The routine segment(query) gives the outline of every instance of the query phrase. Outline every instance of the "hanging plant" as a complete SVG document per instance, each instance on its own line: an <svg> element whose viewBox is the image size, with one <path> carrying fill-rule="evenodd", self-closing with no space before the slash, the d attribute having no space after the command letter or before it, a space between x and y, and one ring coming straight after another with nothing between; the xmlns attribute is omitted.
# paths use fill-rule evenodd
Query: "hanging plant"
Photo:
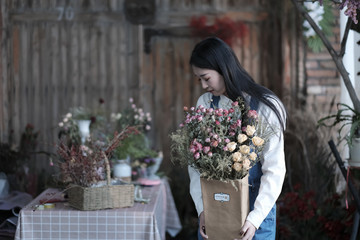
<svg viewBox="0 0 360 240"><path fill-rule="evenodd" d="M304 2L304 5L309 14L315 22L327 37L332 35L332 30L334 18L331 7L327 1L322 4L318 2ZM306 19L303 24L304 30L304 35L307 41L308 47L314 52L319 52L324 49L324 45L320 37L316 33Z"/></svg>
<svg viewBox="0 0 360 240"><path fill-rule="evenodd" d="M214 36L218 37L224 41L231 46L236 38L242 39L246 36L247 32L247 27L243 22L239 21L234 21L228 17L218 18L215 19L213 25L207 25L207 16L201 16L199 17L192 17L190 22L190 26L192 30L192 34L197 37L206 38L204 37Z"/></svg>

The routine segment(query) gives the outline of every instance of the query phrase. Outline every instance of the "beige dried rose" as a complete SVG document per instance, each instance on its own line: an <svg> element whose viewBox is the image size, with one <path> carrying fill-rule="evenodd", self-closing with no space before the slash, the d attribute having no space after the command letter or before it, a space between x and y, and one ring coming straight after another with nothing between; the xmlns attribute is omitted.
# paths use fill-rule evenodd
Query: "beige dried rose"
<svg viewBox="0 0 360 240"><path fill-rule="evenodd" d="M233 156L233 161L236 162L237 162L241 161L242 155L240 152L235 152L234 154L233 152L232 158Z"/></svg>
<svg viewBox="0 0 360 240"><path fill-rule="evenodd" d="M249 136L253 136L256 131L255 127L251 125L247 125L246 130L246 134Z"/></svg>
<svg viewBox="0 0 360 240"><path fill-rule="evenodd" d="M250 151L250 147L246 145L241 145L240 148L240 152L243 154L249 154Z"/></svg>
<svg viewBox="0 0 360 240"><path fill-rule="evenodd" d="M238 135L237 139L240 144L246 141L248 138L246 135L241 133L241 134Z"/></svg>
<svg viewBox="0 0 360 240"><path fill-rule="evenodd" d="M243 163L242 161L243 168L247 169L246 170L250 169L250 163L251 163L249 159L245 157L244 159L243 157Z"/></svg>
<svg viewBox="0 0 360 240"><path fill-rule="evenodd" d="M249 155L250 160L255 161L257 157L257 154L255 152L251 152Z"/></svg>
<svg viewBox="0 0 360 240"><path fill-rule="evenodd" d="M252 143L256 146L262 146L264 144L264 140L262 138L255 136L252 138Z"/></svg>
<svg viewBox="0 0 360 240"><path fill-rule="evenodd" d="M235 171L239 172L243 169L243 165L241 163L237 162L236 161L233 165L233 167L235 170Z"/></svg>
<svg viewBox="0 0 360 240"><path fill-rule="evenodd" d="M232 152L236 149L237 143L233 142L228 142L230 143L226 143L228 144L226 145L229 151Z"/></svg>

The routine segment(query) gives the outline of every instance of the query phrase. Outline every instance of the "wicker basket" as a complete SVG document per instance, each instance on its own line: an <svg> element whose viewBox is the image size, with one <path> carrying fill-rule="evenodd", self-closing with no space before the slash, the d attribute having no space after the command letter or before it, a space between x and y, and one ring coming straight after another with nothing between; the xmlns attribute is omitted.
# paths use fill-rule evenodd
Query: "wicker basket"
<svg viewBox="0 0 360 240"><path fill-rule="evenodd" d="M107 185L102 186L98 187L84 187L76 185L71 185L67 191L69 199L69 205L80 210L94 210L107 209L127 207L132 207L134 203L134 184L111 185L110 169L107 157L104 154L105 158L107 175Z"/></svg>

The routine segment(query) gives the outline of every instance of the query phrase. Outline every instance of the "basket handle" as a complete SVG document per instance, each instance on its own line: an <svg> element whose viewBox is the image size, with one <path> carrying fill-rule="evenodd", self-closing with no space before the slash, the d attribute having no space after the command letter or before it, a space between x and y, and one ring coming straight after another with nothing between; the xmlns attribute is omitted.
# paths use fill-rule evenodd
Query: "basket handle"
<svg viewBox="0 0 360 240"><path fill-rule="evenodd" d="M102 152L103 155L105 160L105 164L107 177L107 185L110 185L111 176L110 175L110 168L109 161L105 153L106 152Z"/></svg>

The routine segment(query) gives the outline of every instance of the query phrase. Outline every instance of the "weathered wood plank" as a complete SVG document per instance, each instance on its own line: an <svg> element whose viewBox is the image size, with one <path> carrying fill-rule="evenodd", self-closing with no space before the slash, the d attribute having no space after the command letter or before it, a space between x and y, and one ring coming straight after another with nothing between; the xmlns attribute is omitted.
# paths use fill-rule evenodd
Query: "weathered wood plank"
<svg viewBox="0 0 360 240"><path fill-rule="evenodd" d="M108 30L109 34L108 34L106 43L107 47L105 48L106 52L107 70L106 68L107 74L107 82L106 86L108 94L106 96L102 96L105 100L105 105L108 112L116 112L116 101L112 101L112 99L115 99L117 93L118 83L117 66L118 68L117 56L119 53L118 41L117 36L117 24L110 24Z"/></svg>
<svg viewBox="0 0 360 240"><path fill-rule="evenodd" d="M93 101L94 101L93 98L96 97L99 89L98 85L99 77L99 50L100 52L99 45L99 31L100 31L97 26L90 26L90 73L88 83L87 83L89 87L89 93L86 97L86 102L82 103L85 107L90 107Z"/></svg>
<svg viewBox="0 0 360 240"><path fill-rule="evenodd" d="M129 91L125 91L125 89L128 90L128 83L130 80L130 76L129 71L131 71L131 67L129 70L127 67L128 56L127 35L127 25L128 24L124 23L119 28L119 33L118 31L119 37L119 48L120 54L118 55L119 71L118 76L119 74L119 86L116 100L119 104L119 109L117 110L123 109L127 106L128 102L128 96L125 94Z"/></svg>
<svg viewBox="0 0 360 240"><path fill-rule="evenodd" d="M163 128L162 124L163 118L163 106L162 95L165 90L164 91L163 82L163 68L162 63L164 63L163 55L164 51L163 44L162 44L157 40L155 45L155 40L153 45L154 47L154 64L155 62L154 68L156 75L155 81L155 85L154 94L155 92L154 101L154 105L156 106L156 110L154 114L154 121L156 124L154 131L155 131L155 137L156 147L160 147L159 148L163 146L163 141L161 131Z"/></svg>
<svg viewBox="0 0 360 240"><path fill-rule="evenodd" d="M80 78L79 67L80 62L79 55L79 42L78 36L79 28L79 24L74 23L69 30L68 38L69 43L68 50L68 58L69 76L70 80L69 84L72 86L69 93L70 93L71 105L74 106L78 106L80 103L79 96L83 94L81 94L81 89L79 86L79 76Z"/></svg>
<svg viewBox="0 0 360 240"><path fill-rule="evenodd" d="M259 68L260 64L259 42L258 40L259 38L259 29L258 27L254 27L253 30L248 34L251 34L251 44L252 42L251 49L252 53L251 62L251 70L250 68L251 75L256 82L259 82L260 74Z"/></svg>
<svg viewBox="0 0 360 240"><path fill-rule="evenodd" d="M107 97L110 96L108 87L107 87L109 83L108 80L107 67L109 64L107 56L107 51L108 47L107 42L107 35L108 26L106 25L102 25L100 29L99 36L99 63L98 61L99 74L98 83L97 83L100 88L100 90L96 95L93 103L93 107L98 107L98 100L101 98L105 98L107 101Z"/></svg>
<svg viewBox="0 0 360 240"><path fill-rule="evenodd" d="M63 23L60 23L59 26L59 65L60 71L58 77L59 85L58 92L59 90L60 99L58 108L61 115L65 114L68 110L69 107L71 107L71 96L69 96L69 94L71 87L71 83L69 78L70 72L69 74L67 50L69 42L68 42L67 25Z"/></svg>
<svg viewBox="0 0 360 240"><path fill-rule="evenodd" d="M21 123L20 124L21 126L25 126L27 119L29 110L27 105L31 103L28 101L29 93L28 68L28 66L27 62L29 62L29 51L28 53L29 45L29 35L28 28L27 24L20 24L19 27L19 55L21 52L21 55L19 59L19 72L20 90L19 88L20 96L20 107L19 105L20 111L20 119Z"/></svg>
<svg viewBox="0 0 360 240"><path fill-rule="evenodd" d="M10 83L11 89L12 99L11 104L12 112L11 117L13 118L12 123L13 121L12 128L15 134L15 139L17 134L19 134L19 130L24 128L22 127L21 120L20 100L21 96L20 91L19 67L19 30L18 26L14 26L12 29L11 35L12 41L12 48L11 65L12 69L11 80L11 85Z"/></svg>
<svg viewBox="0 0 360 240"><path fill-rule="evenodd" d="M139 73L138 50L138 42L137 35L138 37L137 27L129 24L126 25L127 33L127 39L128 47L127 54L128 54L127 58L127 62L128 80L127 78L128 84L128 90L129 90L125 95L128 100L130 96L131 97L135 98L136 102L138 102L138 98L137 91L139 85L139 81L138 77Z"/></svg>
<svg viewBox="0 0 360 240"><path fill-rule="evenodd" d="M12 12L10 15L12 21L17 22L37 22L41 21L52 22L58 22L60 17L60 21L84 22L105 22L114 23L122 21L123 15L121 12L98 12L101 11L97 8L95 12L86 13L76 12L72 15L69 13L67 16L65 12L66 12L67 8L66 7L61 10L61 6L59 9L50 11L36 12Z"/></svg>
<svg viewBox="0 0 360 240"><path fill-rule="evenodd" d="M29 102L34 103L28 105L29 113L27 119L29 121L35 125L35 127L42 126L40 124L43 120L42 114L44 110L43 106L42 97L42 90L41 86L42 82L40 71L41 65L40 58L40 54L41 48L40 48L41 28L38 24L37 26L32 26L31 37L31 43L32 47L31 56L31 64L32 72L31 77L32 75L31 85L30 83L31 88Z"/></svg>
<svg viewBox="0 0 360 240"><path fill-rule="evenodd" d="M2 44L0 48L1 59L0 70L1 75L0 82L0 95L1 93L0 100L0 131L1 133L0 140L5 142L9 141L10 125L9 127L10 122L9 109L9 93L8 64L7 65L8 59L8 53L9 51L8 46L9 44L7 30L5 27L2 27L0 34ZM8 2L1 1L1 17L0 15L1 26L5 26L9 26L10 24L8 20Z"/></svg>
<svg viewBox="0 0 360 240"><path fill-rule="evenodd" d="M48 105L49 109L48 108L49 115L53 119L51 122L51 133L53 134L51 137L52 141L55 143L57 139L58 128L58 124L62 119L62 114L65 114L59 106L62 101L65 101L61 97L60 86L62 85L61 80L61 75L60 70L61 72L60 59L60 38L59 36L60 32L60 28L58 24L54 24L50 26L49 49L48 49L51 53L49 63L50 72L49 81L49 94L50 96Z"/></svg>
<svg viewBox="0 0 360 240"><path fill-rule="evenodd" d="M44 142L50 144L53 140L52 138L53 136L51 132L53 119L51 114L49 114L51 100L52 96L50 94L50 90L51 86L49 81L50 77L51 52L50 43L51 45L50 25L47 23L43 23L41 27L40 50L40 77L41 81L40 85L41 93L41 103L42 103L40 112L41 119L37 128L41 126L44 130L41 131L41 139L42 139L41 143L43 149L49 146L45 146ZM48 119L45 122L44 119Z"/></svg>
<svg viewBox="0 0 360 240"><path fill-rule="evenodd" d="M83 105L86 101L86 97L89 93L90 87L89 81L90 73L90 64L89 66L91 54L89 43L90 37L90 28L88 24L86 24L80 23L77 36L78 34L79 60L79 68L78 85L79 89L78 96L78 100L77 105Z"/></svg>

